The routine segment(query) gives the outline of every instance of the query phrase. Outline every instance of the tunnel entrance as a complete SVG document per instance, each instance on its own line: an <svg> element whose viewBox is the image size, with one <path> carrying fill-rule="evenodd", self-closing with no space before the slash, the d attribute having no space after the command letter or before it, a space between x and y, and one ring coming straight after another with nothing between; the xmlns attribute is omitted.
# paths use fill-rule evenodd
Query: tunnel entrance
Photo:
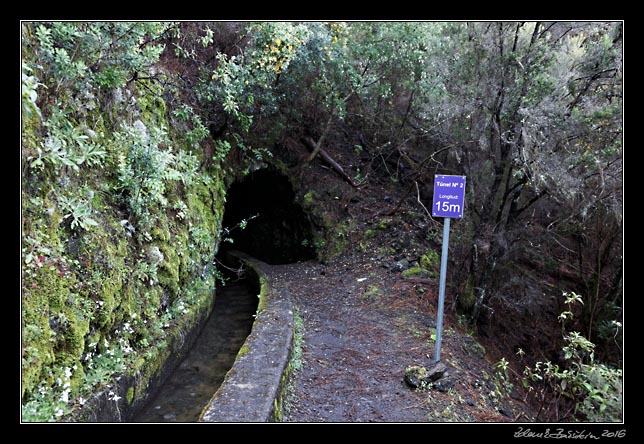
<svg viewBox="0 0 644 444"><path fill-rule="evenodd" d="M287 177L272 169L263 169L251 173L242 180L231 185L227 193L224 217L222 225L223 229L219 255L224 257L227 250L239 250L270 264L277 265L312 259L315 255L312 229L308 216L294 200L295 194Z"/></svg>

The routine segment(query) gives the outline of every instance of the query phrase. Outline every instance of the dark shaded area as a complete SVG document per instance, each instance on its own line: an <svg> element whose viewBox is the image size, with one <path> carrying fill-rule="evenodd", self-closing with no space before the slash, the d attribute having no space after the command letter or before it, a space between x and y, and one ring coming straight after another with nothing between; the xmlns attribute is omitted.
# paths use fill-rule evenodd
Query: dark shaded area
<svg viewBox="0 0 644 444"><path fill-rule="evenodd" d="M294 202L295 193L287 177L271 169L263 169L250 174L241 181L232 184L227 193L223 225L224 231L220 248L220 256L230 249L242 251L269 264L282 264L312 259L315 255L311 225L308 217L299 205Z"/></svg>

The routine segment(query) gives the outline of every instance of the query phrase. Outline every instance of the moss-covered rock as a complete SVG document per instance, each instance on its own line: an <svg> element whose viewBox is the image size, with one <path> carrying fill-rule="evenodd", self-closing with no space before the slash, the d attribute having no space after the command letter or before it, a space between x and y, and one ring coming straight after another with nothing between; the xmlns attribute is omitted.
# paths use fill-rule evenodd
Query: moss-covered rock
<svg viewBox="0 0 644 444"><path fill-rule="evenodd" d="M402 276L405 278L427 278L431 277L431 272L424 268L420 267L412 267L402 272Z"/></svg>
<svg viewBox="0 0 644 444"><path fill-rule="evenodd" d="M436 250L430 250L425 254L421 256L420 261L420 266L428 270L433 270L433 271L437 270L440 266L440 256Z"/></svg>

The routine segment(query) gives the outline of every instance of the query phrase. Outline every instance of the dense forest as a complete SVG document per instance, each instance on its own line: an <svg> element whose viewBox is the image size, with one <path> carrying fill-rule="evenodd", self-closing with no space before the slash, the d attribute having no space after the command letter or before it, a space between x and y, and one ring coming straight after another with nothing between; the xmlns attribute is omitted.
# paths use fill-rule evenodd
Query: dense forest
<svg viewBox="0 0 644 444"><path fill-rule="evenodd" d="M502 338L498 351L502 370L532 395L541 420L621 420L623 289L623 22L22 22L21 27L21 303L22 417L24 421L63 421L78 415L96 392L104 391L110 400L134 401L170 353L171 343L208 311L218 272L214 259L224 235L223 216L226 191L233 181L267 165L304 174L308 164L324 159L329 174L368 194L370 182L385 181L401 190L401 199L380 196L387 209L373 214L374 221L394 215L405 205L415 206L423 223L417 234L438 249L442 221L429 215L434 174L467 175L465 217L452 227L447 307L482 338ZM320 261L342 253L346 214L311 212L317 228L313 247ZM115 376L136 374L135 383L123 394L113 389ZM342 159L334 157L331 146L343 149Z"/></svg>

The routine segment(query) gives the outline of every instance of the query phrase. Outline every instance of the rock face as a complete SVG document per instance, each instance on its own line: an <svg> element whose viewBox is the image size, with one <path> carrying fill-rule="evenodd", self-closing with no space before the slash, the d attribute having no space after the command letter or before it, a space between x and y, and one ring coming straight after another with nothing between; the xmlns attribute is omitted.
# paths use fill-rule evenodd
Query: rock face
<svg viewBox="0 0 644 444"><path fill-rule="evenodd" d="M421 366L408 366L405 370L405 381L410 387L415 388L424 387L438 380L447 374L448 369L446 365L439 362L431 368L429 370Z"/></svg>

